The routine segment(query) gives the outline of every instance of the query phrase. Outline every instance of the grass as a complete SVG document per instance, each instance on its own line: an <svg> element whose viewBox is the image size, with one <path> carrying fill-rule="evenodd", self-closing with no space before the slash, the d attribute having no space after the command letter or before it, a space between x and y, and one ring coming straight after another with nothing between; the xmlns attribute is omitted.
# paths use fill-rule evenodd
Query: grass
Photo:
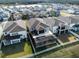
<svg viewBox="0 0 79 59"><path fill-rule="evenodd" d="M25 22L26 26L29 26L29 20L27 19L22 20Z"/></svg>
<svg viewBox="0 0 79 59"><path fill-rule="evenodd" d="M73 14L68 14L70 13L64 12L63 10L60 12L61 16L73 16Z"/></svg>
<svg viewBox="0 0 79 59"><path fill-rule="evenodd" d="M58 37L62 43L70 42L75 41L75 39L76 37L71 34L63 34L65 35L61 35Z"/></svg>
<svg viewBox="0 0 79 59"><path fill-rule="evenodd" d="M39 56L37 57L48 58L74 58L75 56L75 58L79 57L79 44L65 48L61 47L63 48L56 51L50 51L46 53L42 54Z"/></svg>
<svg viewBox="0 0 79 59"><path fill-rule="evenodd" d="M75 33L79 35L79 32L75 32Z"/></svg>
<svg viewBox="0 0 79 59"><path fill-rule="evenodd" d="M5 47L3 47L3 57L6 58L14 58L23 56L27 56L31 54L32 54L32 49L29 43L28 42L24 42L21 44L22 43L18 44Z"/></svg>

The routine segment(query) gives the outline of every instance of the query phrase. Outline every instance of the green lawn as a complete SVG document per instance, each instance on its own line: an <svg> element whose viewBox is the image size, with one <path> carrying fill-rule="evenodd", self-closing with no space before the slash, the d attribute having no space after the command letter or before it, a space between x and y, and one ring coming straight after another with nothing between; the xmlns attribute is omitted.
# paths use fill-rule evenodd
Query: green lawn
<svg viewBox="0 0 79 59"><path fill-rule="evenodd" d="M48 58L65 58L63 57L68 58L72 58L76 57L74 58L79 57L79 44L65 48L63 48L54 52L55 51L52 51L42 54L39 56L37 57Z"/></svg>
<svg viewBox="0 0 79 59"><path fill-rule="evenodd" d="M7 46L2 48L3 53L3 57L7 57L5 58L9 57L7 58L12 58L24 56L27 55L25 56L32 54L32 49L29 43L27 42L23 42L18 44Z"/></svg>

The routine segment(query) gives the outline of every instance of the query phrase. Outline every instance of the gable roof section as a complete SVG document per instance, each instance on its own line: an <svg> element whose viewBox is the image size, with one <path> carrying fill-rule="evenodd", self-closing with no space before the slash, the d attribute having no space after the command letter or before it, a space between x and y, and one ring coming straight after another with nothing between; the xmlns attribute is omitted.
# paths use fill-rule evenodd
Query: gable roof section
<svg viewBox="0 0 79 59"><path fill-rule="evenodd" d="M43 29L48 27L48 26L42 23L41 23L36 26L36 30L43 30Z"/></svg>
<svg viewBox="0 0 79 59"><path fill-rule="evenodd" d="M56 19L55 18L55 22L54 26L60 26L58 25L62 22L60 21Z"/></svg>
<svg viewBox="0 0 79 59"><path fill-rule="evenodd" d="M43 18L47 25L51 27L54 26L55 22L55 21L54 17L49 17L47 18Z"/></svg>
<svg viewBox="0 0 79 59"><path fill-rule="evenodd" d="M37 20L32 24L31 28L35 28L39 23L39 21Z"/></svg>
<svg viewBox="0 0 79 59"><path fill-rule="evenodd" d="M36 18L31 18L29 21L29 27L28 25L29 29L35 28L34 27L40 22L34 19Z"/></svg>
<svg viewBox="0 0 79 59"><path fill-rule="evenodd" d="M70 19L71 17L71 23L79 23L79 16L74 16L72 17L71 15Z"/></svg>
<svg viewBox="0 0 79 59"><path fill-rule="evenodd" d="M4 30L5 29L6 29L13 24L13 21L8 22L7 20L6 22L2 22L1 24Z"/></svg>
<svg viewBox="0 0 79 59"><path fill-rule="evenodd" d="M33 28L37 30L41 27L44 28L48 27L48 25L44 22L42 18L33 18L29 20L30 26L29 24L29 29L32 29Z"/></svg>
<svg viewBox="0 0 79 59"><path fill-rule="evenodd" d="M43 23L38 24L44 28L45 28L49 26Z"/></svg>
<svg viewBox="0 0 79 59"><path fill-rule="evenodd" d="M71 23L71 21L70 17L60 16L56 18L58 19L56 20L60 20L59 21L64 23L65 25L66 23L69 24Z"/></svg>
<svg viewBox="0 0 79 59"><path fill-rule="evenodd" d="M26 26L23 25L26 24L22 21L11 21L7 22L5 25L4 23L5 26L3 31L6 32L15 32L22 31L26 30ZM17 22L18 22L18 23L17 24ZM21 24L21 22L22 22L22 23ZM9 26L9 24L10 24L10 25Z"/></svg>
<svg viewBox="0 0 79 59"><path fill-rule="evenodd" d="M12 22L10 23L13 23L9 26L6 26L10 24L8 21L8 24L5 25L4 32L8 32L9 31L14 27L16 26L16 23Z"/></svg>
<svg viewBox="0 0 79 59"><path fill-rule="evenodd" d="M51 28L55 26L60 26L58 25L63 24L63 22L59 20L57 19L59 18L53 17L47 17L49 18L44 18L44 20L49 27Z"/></svg>
<svg viewBox="0 0 79 59"><path fill-rule="evenodd" d="M10 31L11 32L16 32L21 31L25 31L25 29L19 26L16 26L15 28Z"/></svg>

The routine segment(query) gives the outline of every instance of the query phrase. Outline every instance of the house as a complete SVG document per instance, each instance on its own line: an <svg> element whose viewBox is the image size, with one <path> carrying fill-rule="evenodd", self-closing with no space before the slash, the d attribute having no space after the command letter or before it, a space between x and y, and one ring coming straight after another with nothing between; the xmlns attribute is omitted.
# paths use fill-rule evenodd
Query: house
<svg viewBox="0 0 79 59"><path fill-rule="evenodd" d="M22 18L21 19L22 15L22 14L18 12L14 13L14 18L17 20L21 20Z"/></svg>
<svg viewBox="0 0 79 59"><path fill-rule="evenodd" d="M53 33L59 35L57 34L61 35L60 34L68 32L70 30L71 18L70 17L60 16L58 17L51 17L43 18L44 22L46 22L46 23L49 27L49 28Z"/></svg>
<svg viewBox="0 0 79 59"><path fill-rule="evenodd" d="M79 16L77 14L76 16L70 17L71 21L70 28L75 31L79 31Z"/></svg>
<svg viewBox="0 0 79 59"><path fill-rule="evenodd" d="M56 30L58 27L58 23L55 23L59 21L55 20L55 17L46 17L48 18L43 18L44 22L46 22L46 23L49 27L50 30L54 33L58 32Z"/></svg>
<svg viewBox="0 0 79 59"><path fill-rule="evenodd" d="M22 40L27 38L27 31L25 22L22 20L18 20L16 21L10 21L2 22L0 25L2 26L3 32L3 37L1 38L2 40L1 41L4 45L4 46L13 44L21 42Z"/></svg>
<svg viewBox="0 0 79 59"><path fill-rule="evenodd" d="M9 18L8 21L15 21L16 19L14 17L14 13L11 13Z"/></svg>
<svg viewBox="0 0 79 59"><path fill-rule="evenodd" d="M0 22L4 21L8 21L9 15L9 13L5 11L0 11Z"/></svg>
<svg viewBox="0 0 79 59"><path fill-rule="evenodd" d="M14 13L11 13L9 18L8 21L10 21L21 20L22 18L21 19L22 16L23 15L18 12Z"/></svg>
<svg viewBox="0 0 79 59"><path fill-rule="evenodd" d="M37 31L37 34L39 34L42 30L45 31L49 29L48 25L46 25L42 18L31 18L29 21L29 29L32 33L32 31ZM44 29L43 30L43 28L44 28Z"/></svg>
<svg viewBox="0 0 79 59"><path fill-rule="evenodd" d="M63 22L64 18L65 17L57 17L59 18L53 17L48 17L46 18L33 18L34 20L33 19L32 24L30 19L30 26L31 24L30 30L30 31L34 30L34 27L32 26L36 26L39 22L36 20L35 19L39 19L39 21L40 21L47 25L46 29L52 31L50 32L57 33L63 31L68 30L68 27L64 25L68 25L66 23L67 20L66 17L65 18L66 20L64 21ZM37 22L33 24L32 25L33 22ZM37 25L36 30L38 27ZM41 19L42 19L42 20L41 21ZM64 22L65 22L65 23L64 24ZM58 31L58 29L59 29L59 30Z"/></svg>
<svg viewBox="0 0 79 59"><path fill-rule="evenodd" d="M79 15L79 9L77 7L75 10L75 14L74 12L75 15Z"/></svg>
<svg viewBox="0 0 79 59"><path fill-rule="evenodd" d="M43 18L46 23L49 27L52 32L56 34L56 33L59 34L57 33L61 34L59 33L65 31L68 29L66 25L65 27L66 24L62 21L58 19L60 18L56 17L46 17L48 18ZM63 19L62 16L61 18Z"/></svg>
<svg viewBox="0 0 79 59"><path fill-rule="evenodd" d="M70 30L79 31L79 16L77 15L75 16L68 16L70 17L60 16L55 19L62 21L60 22L63 22L64 27L65 25L65 30Z"/></svg>
<svg viewBox="0 0 79 59"><path fill-rule="evenodd" d="M55 18L63 23L62 25L61 23L61 27L64 26L65 26L65 30L69 29L69 25L71 24L71 18L70 17L60 16Z"/></svg>
<svg viewBox="0 0 79 59"><path fill-rule="evenodd" d="M59 31L61 33L65 32L63 33L65 33L70 29L71 19L68 17L62 16L58 16L60 17L56 17L56 20L60 21L59 28L60 28Z"/></svg>
<svg viewBox="0 0 79 59"><path fill-rule="evenodd" d="M39 6L35 6L33 10L33 12L37 12L36 11L38 12L42 10L41 9Z"/></svg>
<svg viewBox="0 0 79 59"><path fill-rule="evenodd" d="M57 40L53 37L53 33L49 30L49 27L46 23L42 18L33 18L29 20L29 24L28 28L29 26L29 30L32 34L33 38L32 40L33 40L35 44L34 44L36 48L42 47L45 46L52 44L56 44Z"/></svg>

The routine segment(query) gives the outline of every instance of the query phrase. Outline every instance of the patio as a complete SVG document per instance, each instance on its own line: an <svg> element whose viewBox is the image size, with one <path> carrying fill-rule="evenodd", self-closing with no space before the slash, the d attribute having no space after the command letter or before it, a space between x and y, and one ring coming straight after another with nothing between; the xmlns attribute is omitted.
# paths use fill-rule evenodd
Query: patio
<svg viewBox="0 0 79 59"><path fill-rule="evenodd" d="M41 37L37 39L42 41L39 41L39 43L37 43L36 52L38 52L49 48L57 46L60 43L55 38L51 36L48 36L48 37ZM44 41L44 39L48 41ZM39 46L41 46L40 48ZM44 41L44 42L43 41Z"/></svg>

